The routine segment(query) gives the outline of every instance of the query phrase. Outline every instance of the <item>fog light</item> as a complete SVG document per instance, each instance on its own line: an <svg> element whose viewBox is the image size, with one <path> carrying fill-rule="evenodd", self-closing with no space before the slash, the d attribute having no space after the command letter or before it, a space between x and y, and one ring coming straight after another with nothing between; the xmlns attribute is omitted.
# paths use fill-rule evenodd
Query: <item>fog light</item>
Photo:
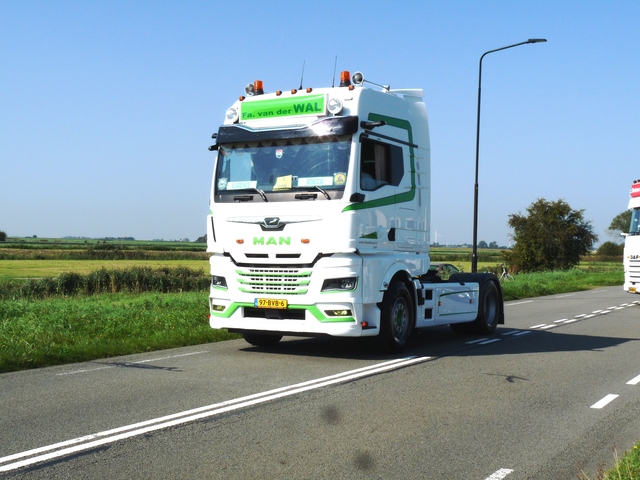
<svg viewBox="0 0 640 480"><path fill-rule="evenodd" d="M225 306L223 305L218 305L212 304L211 306L211 310L217 312L221 312L225 310Z"/></svg>
<svg viewBox="0 0 640 480"><path fill-rule="evenodd" d="M349 309L340 309L338 310L327 310L325 311L326 315L331 317L346 316L352 316L352 311Z"/></svg>

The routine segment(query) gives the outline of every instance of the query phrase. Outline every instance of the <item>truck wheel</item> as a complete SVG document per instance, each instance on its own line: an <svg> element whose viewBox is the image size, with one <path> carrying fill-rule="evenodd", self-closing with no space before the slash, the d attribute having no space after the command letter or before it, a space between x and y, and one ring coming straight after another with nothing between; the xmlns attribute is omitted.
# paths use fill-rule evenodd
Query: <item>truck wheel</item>
<svg viewBox="0 0 640 480"><path fill-rule="evenodd" d="M268 346L275 345L282 339L282 335L259 334L257 333L242 333L243 337L249 344L257 346Z"/></svg>
<svg viewBox="0 0 640 480"><path fill-rule="evenodd" d="M478 315L474 323L475 329L482 334L492 334L496 329L500 315L500 305L498 289L493 281L488 281L481 285Z"/></svg>
<svg viewBox="0 0 640 480"><path fill-rule="evenodd" d="M410 293L404 283L400 282L395 282L385 293L381 307L381 327L379 337L379 343L382 350L388 353L393 353L401 351L406 345L413 327L413 305Z"/></svg>

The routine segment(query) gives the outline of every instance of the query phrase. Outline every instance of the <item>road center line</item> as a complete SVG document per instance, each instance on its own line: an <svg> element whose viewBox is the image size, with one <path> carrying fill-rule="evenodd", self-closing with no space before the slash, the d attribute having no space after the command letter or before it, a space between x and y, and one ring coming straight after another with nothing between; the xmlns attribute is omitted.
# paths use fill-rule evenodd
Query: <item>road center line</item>
<svg viewBox="0 0 640 480"><path fill-rule="evenodd" d="M484 480L502 480L507 476L513 472L513 470L511 469L504 469L504 468L495 472Z"/></svg>
<svg viewBox="0 0 640 480"><path fill-rule="evenodd" d="M0 472L14 470L22 467L87 450L106 444L158 430L186 423L273 400L340 383L351 381L426 361L432 357L405 357L325 377L267 391L154 419L85 436L11 455L0 458L0 464L26 457L33 457L5 465L0 465Z"/></svg>
<svg viewBox="0 0 640 480"><path fill-rule="evenodd" d="M596 409L600 409L602 408L611 402L619 396L620 395L614 394L609 394L602 399L591 406L590 408Z"/></svg>
<svg viewBox="0 0 640 480"><path fill-rule="evenodd" d="M640 375L638 375L628 382L626 383L629 385L638 385L636 384L640 383Z"/></svg>

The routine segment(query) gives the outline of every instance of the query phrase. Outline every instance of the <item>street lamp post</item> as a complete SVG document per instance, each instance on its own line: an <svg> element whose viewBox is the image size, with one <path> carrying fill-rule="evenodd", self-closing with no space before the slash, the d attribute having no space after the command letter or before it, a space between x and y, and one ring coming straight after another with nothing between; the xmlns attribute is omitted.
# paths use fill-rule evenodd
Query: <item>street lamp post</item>
<svg viewBox="0 0 640 480"><path fill-rule="evenodd" d="M472 272L477 273L477 248L478 210L478 194L479 148L480 126L481 87L482 71L482 62L485 56L492 53L511 48L526 44L538 43L548 41L545 39L529 39L529 40L515 44L492 50L486 52L480 57L479 66L478 96L477 109L476 151L475 164L474 204L473 235L472 266Z"/></svg>

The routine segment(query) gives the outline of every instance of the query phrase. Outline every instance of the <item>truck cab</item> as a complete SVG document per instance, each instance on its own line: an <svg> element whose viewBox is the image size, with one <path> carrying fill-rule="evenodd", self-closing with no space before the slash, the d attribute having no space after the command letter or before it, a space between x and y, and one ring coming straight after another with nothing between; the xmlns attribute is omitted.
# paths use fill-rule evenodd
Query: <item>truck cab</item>
<svg viewBox="0 0 640 480"><path fill-rule="evenodd" d="M366 87L363 74L342 72L339 87L297 89L265 93L262 80L248 86L244 95L228 109L210 150L217 152L211 190L207 234L212 279L209 303L211 327L242 333L248 342L258 345L277 343L283 335L378 336L385 351L402 350L413 328L444 324L472 324L489 333L504 319L499 281L488 274L457 274L447 283L432 281L427 274L430 264L430 145L427 113L421 89L391 90L387 85L377 89Z"/></svg>
<svg viewBox="0 0 640 480"><path fill-rule="evenodd" d="M640 178L632 183L628 208L631 212L631 220L628 232L622 233L625 237L625 242L623 256L624 276L625 274L623 289L628 292L633 293L640 293Z"/></svg>

